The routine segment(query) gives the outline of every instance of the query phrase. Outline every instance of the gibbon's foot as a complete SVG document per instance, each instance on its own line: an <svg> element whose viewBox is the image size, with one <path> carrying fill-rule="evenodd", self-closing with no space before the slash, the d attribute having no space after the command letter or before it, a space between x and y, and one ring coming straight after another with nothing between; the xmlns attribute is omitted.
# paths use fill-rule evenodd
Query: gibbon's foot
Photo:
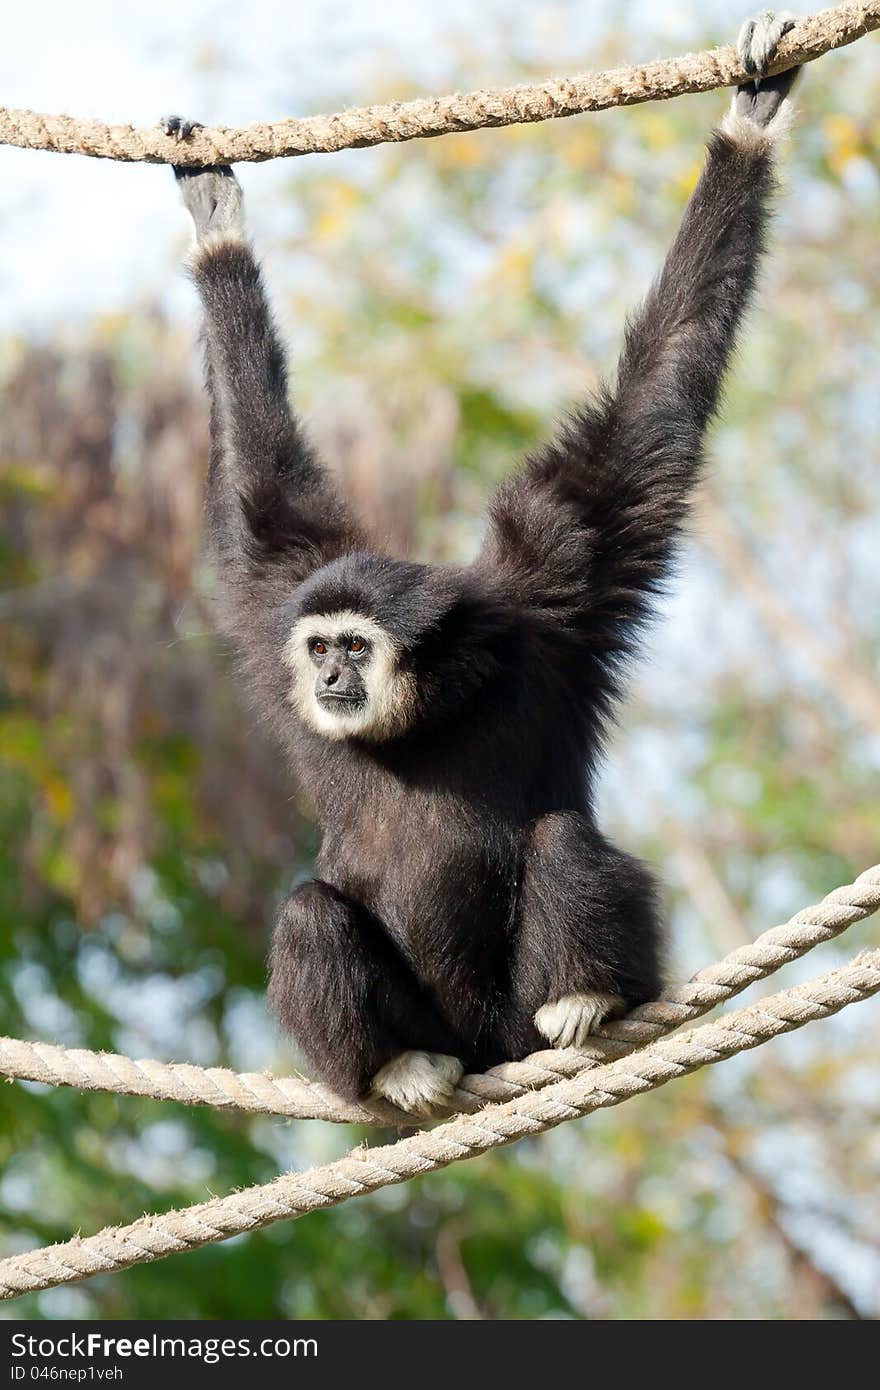
<svg viewBox="0 0 880 1390"><path fill-rule="evenodd" d="M737 88L733 109L737 117L745 119L760 127L767 127L779 111L800 69L793 67L772 77L765 76L767 69L772 62L781 39L794 25L796 19L788 12L767 11L744 22L737 40L738 55L747 72L754 75L754 80L743 84Z"/></svg>
<svg viewBox="0 0 880 1390"><path fill-rule="evenodd" d="M607 1016L624 1004L621 996L594 992L582 992L563 996L554 1002L543 1005L534 1016L534 1022L537 1029L555 1047L583 1046L591 1033Z"/></svg>
<svg viewBox="0 0 880 1390"><path fill-rule="evenodd" d="M414 1050L404 1052L383 1066L373 1079L371 1093L388 1101L403 1110L425 1118L435 1111L451 1108L454 1090L463 1073L463 1066L457 1058L442 1054Z"/></svg>

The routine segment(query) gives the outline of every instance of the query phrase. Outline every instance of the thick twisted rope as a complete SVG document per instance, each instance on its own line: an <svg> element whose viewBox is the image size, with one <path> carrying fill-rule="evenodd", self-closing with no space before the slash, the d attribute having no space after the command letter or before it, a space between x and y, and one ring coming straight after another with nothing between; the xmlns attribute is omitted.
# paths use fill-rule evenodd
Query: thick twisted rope
<svg viewBox="0 0 880 1390"><path fill-rule="evenodd" d="M699 1017L880 908L880 864L865 871L851 884L835 889L818 904L801 910L785 924L771 929L653 1001L602 1027L583 1049L542 1051L520 1062L502 1064L488 1072L464 1077L454 1097L454 1110L472 1113L488 1103L509 1100L630 1052ZM299 1076L284 1077L141 1059L0 1037L0 1076L195 1104L343 1123L412 1125L415 1121L389 1105L351 1103L338 1097L328 1087Z"/></svg>
<svg viewBox="0 0 880 1390"><path fill-rule="evenodd" d="M371 106L334 114L256 124L239 129L220 127L198 129L183 143L155 129L142 129L20 109L0 108L0 144L128 161L208 165L295 156L559 118L620 105L630 105L733 85L747 77L732 46L634 66L523 85ZM770 72L813 60L880 27L880 3L844 4L801 19L782 41Z"/></svg>
<svg viewBox="0 0 880 1390"><path fill-rule="evenodd" d="M867 951L850 964L797 987L792 988L638 1052L473 1115L460 1115L429 1132L420 1132L389 1146L354 1150L344 1158L302 1174L286 1174L269 1183L177 1211L145 1217L123 1228L109 1228L93 1236L29 1252L0 1261L0 1299L11 1297L148 1262L254 1230L393 1185L553 1128L565 1121L623 1101L829 1015L880 991L880 950Z"/></svg>

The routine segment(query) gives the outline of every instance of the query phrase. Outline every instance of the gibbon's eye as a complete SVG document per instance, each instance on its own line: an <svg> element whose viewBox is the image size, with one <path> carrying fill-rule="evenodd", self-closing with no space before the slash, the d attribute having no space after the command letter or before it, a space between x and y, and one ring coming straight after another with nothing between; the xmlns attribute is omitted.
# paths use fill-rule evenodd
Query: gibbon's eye
<svg viewBox="0 0 880 1390"><path fill-rule="evenodd" d="M312 651L314 655L323 656L327 654L327 647L325 643L319 640L315 640L312 645Z"/></svg>
<svg viewBox="0 0 880 1390"><path fill-rule="evenodd" d="M360 637L353 637L349 644L349 652L354 655L362 655L366 650L366 643Z"/></svg>

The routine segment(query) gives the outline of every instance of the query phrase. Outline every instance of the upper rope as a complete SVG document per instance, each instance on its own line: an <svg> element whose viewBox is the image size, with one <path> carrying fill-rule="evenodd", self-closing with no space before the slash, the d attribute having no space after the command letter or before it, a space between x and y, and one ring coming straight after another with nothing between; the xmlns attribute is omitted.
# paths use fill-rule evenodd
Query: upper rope
<svg viewBox="0 0 880 1390"><path fill-rule="evenodd" d="M159 127L142 129L0 106L0 144L119 160L206 166L321 153L551 119L735 85L749 78L733 45L696 54L529 84L356 108L334 114L250 125L242 128L200 127L184 142L165 134ZM783 39L768 70L770 74L812 61L880 27L880 0L870 3L844 4L801 19Z"/></svg>

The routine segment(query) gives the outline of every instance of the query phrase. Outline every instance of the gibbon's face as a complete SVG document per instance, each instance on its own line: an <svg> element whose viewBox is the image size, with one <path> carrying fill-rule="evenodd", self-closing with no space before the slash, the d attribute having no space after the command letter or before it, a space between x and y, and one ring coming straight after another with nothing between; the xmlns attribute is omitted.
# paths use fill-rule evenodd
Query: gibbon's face
<svg viewBox="0 0 880 1390"><path fill-rule="evenodd" d="M371 617L349 610L304 616L295 623L282 656L294 677L289 699L312 730L335 741L355 736L379 742L403 731L412 716L414 683L410 674L400 670L398 647L390 633Z"/></svg>

